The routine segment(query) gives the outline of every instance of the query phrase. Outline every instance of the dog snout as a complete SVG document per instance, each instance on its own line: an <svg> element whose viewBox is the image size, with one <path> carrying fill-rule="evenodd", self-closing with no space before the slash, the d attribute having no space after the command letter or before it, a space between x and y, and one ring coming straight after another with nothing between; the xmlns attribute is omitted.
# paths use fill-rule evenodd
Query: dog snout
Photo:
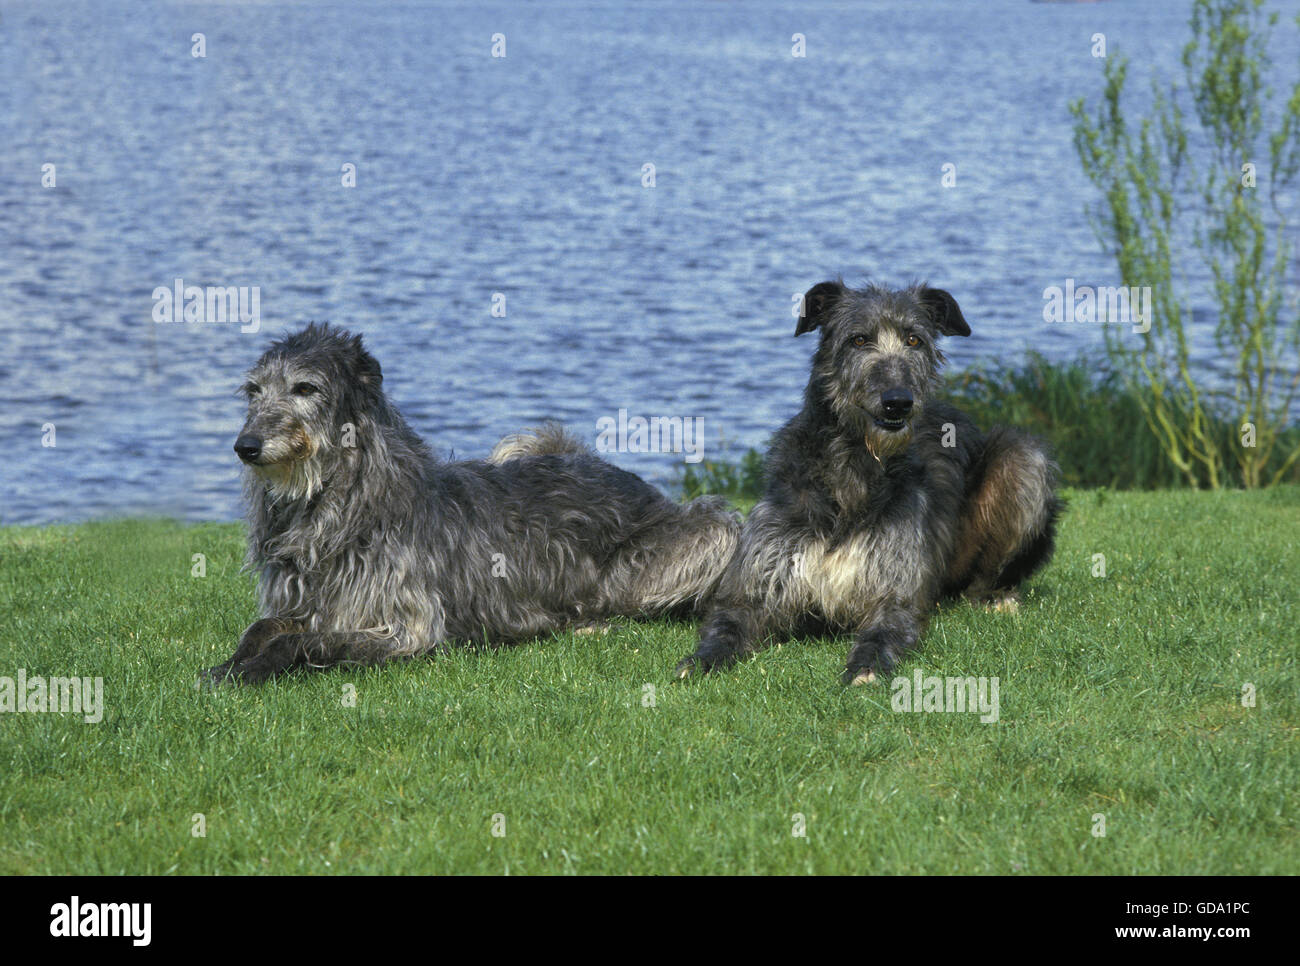
<svg viewBox="0 0 1300 966"><path fill-rule="evenodd" d="M881 394L881 403L884 416L889 419L903 419L912 411L914 401L912 393L907 389L899 387L887 390Z"/></svg>
<svg viewBox="0 0 1300 966"><path fill-rule="evenodd" d="M257 436L250 434L244 434L237 438L233 448L241 460L247 463L253 463L262 453L263 441Z"/></svg>

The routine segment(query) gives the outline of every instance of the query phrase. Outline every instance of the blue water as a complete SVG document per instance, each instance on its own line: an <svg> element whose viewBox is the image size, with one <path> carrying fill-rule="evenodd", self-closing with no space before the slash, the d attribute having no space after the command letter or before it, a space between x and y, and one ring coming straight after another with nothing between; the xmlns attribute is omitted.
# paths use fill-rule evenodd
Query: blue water
<svg viewBox="0 0 1300 966"><path fill-rule="evenodd" d="M1083 212L1093 194L1074 156L1067 102L1099 92L1102 64L1089 50L1098 31L1142 71L1177 72L1188 4L1116 1L1096 4L902 1L854 4L185 5L0 4L0 521L34 523L146 512L203 520L238 516L238 464L230 448L243 412L233 390L272 334L321 318L361 331L384 367L388 391L439 453L479 456L504 432L555 417L594 442L598 418L627 413L703 418L707 457L759 445L797 406L813 341L792 339L791 297L828 276L901 282L922 277L955 293L975 333L949 346L952 366L1018 358L1030 348L1061 359L1100 348L1101 327L1045 325L1042 291L1067 279L1113 285L1117 279ZM152 291L180 277L188 284L259 287L261 331L225 324L154 323ZM612 453L614 461L667 485L681 468L682 455ZM1291 30L1278 61L1300 63ZM206 35L206 58L190 56L194 32ZM791 57L793 33L806 35L807 57ZM492 317L493 292L506 296L506 317ZM506 57L490 56L495 33L506 35ZM57 186L41 187L42 165L53 163ZM940 187L945 163L956 165L956 186ZM356 165L356 187L341 186L345 163ZM655 187L641 185L646 162L656 165Z"/></svg>

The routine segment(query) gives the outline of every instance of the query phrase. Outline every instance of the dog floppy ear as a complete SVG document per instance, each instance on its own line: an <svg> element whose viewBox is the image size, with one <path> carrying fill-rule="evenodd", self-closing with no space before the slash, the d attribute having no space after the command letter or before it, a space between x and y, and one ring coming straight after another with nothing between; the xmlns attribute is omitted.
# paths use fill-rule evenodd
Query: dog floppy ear
<svg viewBox="0 0 1300 966"><path fill-rule="evenodd" d="M945 290L926 287L921 290L920 298L929 311L938 331L945 335L969 336L971 331L953 296Z"/></svg>
<svg viewBox="0 0 1300 966"><path fill-rule="evenodd" d="M373 388L379 388L382 384L382 372L379 362L364 347L361 337L358 335L353 337L353 346L356 352L355 369L355 375L359 382Z"/></svg>
<svg viewBox="0 0 1300 966"><path fill-rule="evenodd" d="M841 281L826 281L813 286L803 297L800 318L794 333L796 337L819 327L826 321L828 314L846 289Z"/></svg>

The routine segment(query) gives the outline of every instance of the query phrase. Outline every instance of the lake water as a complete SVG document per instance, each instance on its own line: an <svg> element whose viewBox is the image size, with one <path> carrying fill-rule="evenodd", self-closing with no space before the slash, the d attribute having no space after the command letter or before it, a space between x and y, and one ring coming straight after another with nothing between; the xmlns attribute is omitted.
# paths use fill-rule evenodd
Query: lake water
<svg viewBox="0 0 1300 966"><path fill-rule="evenodd" d="M1043 323L1043 289L1054 284L1116 284L1115 268L1091 232L1083 207L1094 196L1075 159L1067 103L1099 92L1103 62L1090 52L1094 33L1133 59L1135 72L1177 73L1187 3L1034 4L1020 0L855 4L681 3L131 6L0 3L0 502L0 522L37 523L140 513L227 520L238 516L238 463L230 449L243 414L234 389L271 336L318 318L365 333L392 396L439 453L479 457L505 432L553 417L594 442L601 417L675 415L703 420L706 457L758 445L797 408L813 340L792 340L791 296L830 276L898 282L922 277L955 293L975 333L949 346L952 366L1019 358L1030 348L1061 359L1101 348L1101 327ZM154 322L155 288L188 285L258 287L261 327ZM611 453L613 460L666 486L681 469L681 454ZM1290 29L1278 63L1300 63ZM792 56L793 34L806 37L806 57ZM493 57L493 34L505 35L505 57ZM506 317L493 317L494 293L504 295ZM955 165L955 186L942 186L943 165ZM343 186L345 164L355 165L355 187ZM41 186L46 164L54 164L55 186ZM643 165L654 164L654 187L643 186ZM192 56L200 32L207 56Z"/></svg>

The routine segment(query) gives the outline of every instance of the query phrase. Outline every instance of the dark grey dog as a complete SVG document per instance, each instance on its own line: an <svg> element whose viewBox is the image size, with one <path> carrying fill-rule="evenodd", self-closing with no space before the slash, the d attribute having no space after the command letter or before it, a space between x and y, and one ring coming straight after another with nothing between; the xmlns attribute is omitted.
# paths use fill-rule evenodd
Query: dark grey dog
<svg viewBox="0 0 1300 966"><path fill-rule="evenodd" d="M858 684L890 672L903 652L918 642L929 613L941 596L958 594L1014 610L1017 585L1050 558L1060 505L1055 493L1056 468L1040 442L1004 427L983 436L961 412L930 400L943 359L938 338L971 332L950 293L918 285L897 292L873 286L854 290L839 282L823 282L807 292L795 335L822 330L802 410L776 434L767 458L765 495L751 513L703 626L697 651L677 665L680 676L724 666L767 644L796 634L845 631L855 634L844 677Z"/></svg>
<svg viewBox="0 0 1300 966"><path fill-rule="evenodd" d="M247 466L248 564L260 576L261 619L248 628L230 660L208 672L208 680L258 682L294 667L381 663L458 642L509 643L617 615L657 615L693 609L712 592L736 543L740 523L717 497L678 506L641 478L612 466L555 427L504 439L488 461L438 462L385 396L379 365L356 336L327 325L313 325L272 345L248 376L249 413L234 449Z"/></svg>

